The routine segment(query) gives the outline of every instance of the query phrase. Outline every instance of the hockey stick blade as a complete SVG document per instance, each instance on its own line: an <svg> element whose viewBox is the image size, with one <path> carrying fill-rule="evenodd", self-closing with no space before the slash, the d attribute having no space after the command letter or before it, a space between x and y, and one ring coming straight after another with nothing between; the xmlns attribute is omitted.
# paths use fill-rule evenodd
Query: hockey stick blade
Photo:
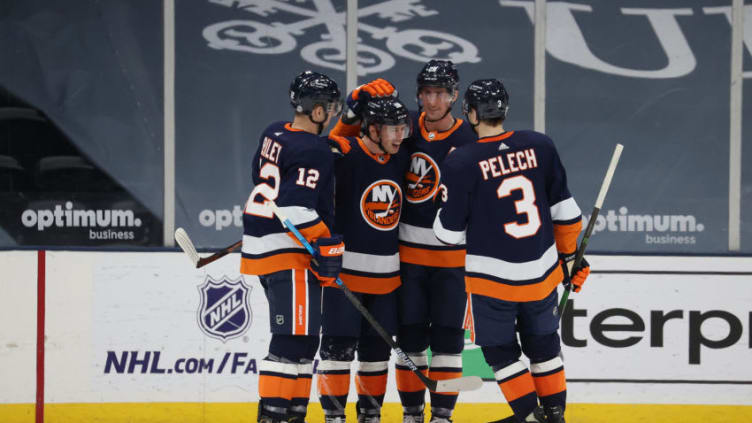
<svg viewBox="0 0 752 423"><path fill-rule="evenodd" d="M186 231L180 226L175 232L174 236L176 241L180 247L184 252L194 266L198 267L199 257L194 245L190 239Z"/></svg>
<svg viewBox="0 0 752 423"><path fill-rule="evenodd" d="M477 376L466 376L458 378L442 380L438 380L437 383L436 392L456 392L477 390L483 386L483 380Z"/></svg>

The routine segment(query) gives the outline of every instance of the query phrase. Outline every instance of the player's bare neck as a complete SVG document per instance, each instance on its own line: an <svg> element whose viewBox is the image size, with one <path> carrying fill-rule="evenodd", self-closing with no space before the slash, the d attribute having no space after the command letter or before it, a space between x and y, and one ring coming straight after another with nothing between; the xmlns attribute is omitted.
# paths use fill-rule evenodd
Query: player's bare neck
<svg viewBox="0 0 752 423"><path fill-rule="evenodd" d="M291 125L292 128L301 130L309 133L316 134L318 130L318 125L311 121L308 116L304 115L298 115L296 114L294 119Z"/></svg>
<svg viewBox="0 0 752 423"><path fill-rule="evenodd" d="M455 119L452 114L453 113L449 113L441 119L437 121L429 121L426 117L423 121L425 129L429 132L443 132L448 130L452 128L455 123Z"/></svg>
<svg viewBox="0 0 752 423"><path fill-rule="evenodd" d="M494 136L499 135L505 132L505 129L503 128L503 124L497 125L489 125L483 122L480 122L477 127L477 131L479 138L491 137Z"/></svg>
<svg viewBox="0 0 752 423"><path fill-rule="evenodd" d="M381 155L386 154L379 145L373 141L372 141L367 135L362 137L363 144L364 144L371 154L375 155Z"/></svg>

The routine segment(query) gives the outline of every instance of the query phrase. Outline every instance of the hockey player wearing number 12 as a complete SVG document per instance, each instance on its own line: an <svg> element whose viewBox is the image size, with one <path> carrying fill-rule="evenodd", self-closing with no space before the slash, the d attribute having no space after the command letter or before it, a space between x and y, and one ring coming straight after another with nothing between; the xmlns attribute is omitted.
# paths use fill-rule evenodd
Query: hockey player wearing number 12
<svg viewBox="0 0 752 423"><path fill-rule="evenodd" d="M269 303L271 338L268 355L259 363L259 394L258 421L264 423L303 422L306 415L312 381L312 363L319 345L322 286L334 284L342 264L344 246L341 236L329 234L333 224L334 160L326 139L319 136L341 109L340 92L335 81L322 74L306 71L297 76L290 86L289 97L295 113L293 122L274 122L263 131L252 164L253 189L247 201L243 219L244 227L241 262L242 274L258 275ZM274 215L268 201L274 201L312 244L315 250L314 260L292 235L286 231Z"/></svg>
<svg viewBox="0 0 752 423"><path fill-rule="evenodd" d="M443 60L431 60L424 65L417 77L417 98L422 113L413 116L415 130L405 146L411 154L411 164L406 176L406 202L399 230L402 286L398 290L400 322L398 341L401 347L419 367L433 379L449 379L461 376L465 330L463 326L466 308L464 273L465 245L444 245L435 238L432 228L437 209L436 195L441 175L440 166L453 149L476 140L477 136L466 122L453 116L452 107L458 97L459 76L453 62ZM425 386L399 357L396 363L396 381L403 408L403 422L422 423L424 418ZM445 423L450 420L458 395L454 393L442 393L430 392L432 423ZM428 363L428 349L430 345L432 355L430 370Z"/></svg>
<svg viewBox="0 0 752 423"><path fill-rule="evenodd" d="M531 131L506 131L503 126L509 101L508 93L500 80L489 79L474 81L464 95L463 110L469 123L473 125L479 136L478 142L457 148L442 165L442 204L433 226L437 238L448 244L466 243L466 285L470 309L471 337L482 349L486 362L494 369L496 381L515 414L501 422L535 422L562 423L566 399L566 384L558 334L557 287L559 283L571 283L577 292L589 274L589 266L585 260L569 274L566 263L573 259L581 226L581 211L567 188L566 174L552 140L544 134ZM530 359L530 368L519 359L522 352Z"/></svg>
<svg viewBox="0 0 752 423"><path fill-rule="evenodd" d="M357 89L347 99L353 116L361 119L363 123L351 121L336 126L329 136L339 155L335 164L335 201L336 231L343 234L347 246L340 278L390 335L396 334L397 324L396 288L400 285L398 242L398 224L404 203L403 183L409 155L400 146L411 130L407 107L392 95L393 89L385 80L376 80ZM358 366L355 382L358 399L356 405L357 423L379 423L385 393L391 349L338 288L325 288L323 293L321 359L318 369L317 384L326 423L345 423L345 406L349 392L351 364L357 350ZM374 97L376 90L383 96Z"/></svg>

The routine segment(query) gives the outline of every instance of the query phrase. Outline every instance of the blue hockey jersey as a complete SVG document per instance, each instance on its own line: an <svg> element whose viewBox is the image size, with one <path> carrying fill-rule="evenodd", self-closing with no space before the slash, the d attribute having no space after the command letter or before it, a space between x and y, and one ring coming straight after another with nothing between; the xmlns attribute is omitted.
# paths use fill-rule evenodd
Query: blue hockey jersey
<svg viewBox="0 0 752 423"><path fill-rule="evenodd" d="M436 217L433 227L437 237L444 242L452 244L466 243L466 292L517 302L535 301L546 297L564 279L557 253L571 254L576 250L576 241L581 228L581 211L568 190L565 172L551 138L532 131L517 131L480 139L475 143L459 148L448 157L442 168L442 183L446 188L441 208Z"/></svg>
<svg viewBox="0 0 752 423"><path fill-rule="evenodd" d="M400 285L398 227L404 205L403 182L408 163L408 154L402 147L397 154L374 154L369 151L361 138L329 135L343 155L335 161L336 198L336 220L334 232L343 234L346 247L343 258L343 267L339 276L352 291L373 294L383 294L391 292Z"/></svg>
<svg viewBox="0 0 752 423"><path fill-rule="evenodd" d="M277 122L267 127L260 136L259 145L252 162L252 176L254 187L247 201L243 217L244 231L242 247L241 272L245 274L263 275L283 270L309 268L310 256L292 235L277 220L268 204L268 200L273 200L307 239L312 241L320 237L328 237L333 220L334 204L334 189L333 174L334 158L326 139L304 131L292 128L291 123Z"/></svg>
<svg viewBox="0 0 752 423"><path fill-rule="evenodd" d="M407 147L410 154L410 165L406 175L406 202L400 226L400 258L402 262L433 267L463 267L465 260L465 245L446 245L438 241L433 233L432 226L438 207L437 194L441 177L441 165L449 153L455 148L477 140L477 135L468 124L461 119L456 119L454 124L449 130L441 132L428 131L424 124L425 113L413 115L413 133L402 148Z"/></svg>

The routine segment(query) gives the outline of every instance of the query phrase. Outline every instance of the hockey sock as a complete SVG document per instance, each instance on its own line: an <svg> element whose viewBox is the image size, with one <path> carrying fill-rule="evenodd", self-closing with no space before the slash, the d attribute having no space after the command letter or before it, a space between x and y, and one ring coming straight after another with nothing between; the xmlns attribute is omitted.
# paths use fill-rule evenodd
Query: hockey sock
<svg viewBox="0 0 752 423"><path fill-rule="evenodd" d="M282 420L286 417L294 389L298 370L296 363L282 362L280 358L271 354L259 364L259 380L258 385L260 401L259 413L263 415Z"/></svg>
<svg viewBox="0 0 752 423"><path fill-rule="evenodd" d="M563 364L561 357L557 356L549 360L538 363L531 363L531 370L536 391L542 405L547 407L558 406L564 409L566 404L566 382Z"/></svg>
<svg viewBox="0 0 752 423"><path fill-rule="evenodd" d="M397 356L395 367L395 375L398 392L403 406L404 412L410 414L416 414L423 412L425 400L425 386L419 378L415 375L401 358ZM427 349L419 352L411 352L407 353L410 358L417 367L423 374L428 375L428 366Z"/></svg>
<svg viewBox="0 0 752 423"><path fill-rule="evenodd" d="M391 348L380 337L370 336L362 336L359 341L358 350L358 355L359 365L356 377L356 388L359 398L358 402L359 414L370 415L380 415L386 389L389 359L391 354Z"/></svg>
<svg viewBox="0 0 752 423"><path fill-rule="evenodd" d="M518 360L508 365L501 368L494 368L495 374L495 378L503 394L516 416L522 421L538 406L538 401L532 376L525 364Z"/></svg>
<svg viewBox="0 0 752 423"><path fill-rule="evenodd" d="M307 359L302 359L298 366L298 373L290 405L289 414L299 418L302 423L307 413L307 406L309 402L312 380L312 373L313 365L311 360Z"/></svg>
<svg viewBox="0 0 752 423"><path fill-rule="evenodd" d="M320 402L326 416L344 416L350 384L350 367L354 356L357 339L352 337L323 336L319 354L321 358L317 371L317 385Z"/></svg>
<svg viewBox="0 0 752 423"><path fill-rule="evenodd" d="M431 348L433 353L429 371L429 377L435 380L444 380L462 377L462 358L461 354L464 347L464 329L439 326L431 326ZM430 392L432 416L445 417L451 417L459 393L444 393Z"/></svg>
<svg viewBox="0 0 752 423"><path fill-rule="evenodd" d="M530 358L531 365L530 367L537 393L543 406L559 406L564 410L566 403L566 383L563 363L560 355L560 339L557 332L545 335L521 335L520 339L525 355Z"/></svg>

